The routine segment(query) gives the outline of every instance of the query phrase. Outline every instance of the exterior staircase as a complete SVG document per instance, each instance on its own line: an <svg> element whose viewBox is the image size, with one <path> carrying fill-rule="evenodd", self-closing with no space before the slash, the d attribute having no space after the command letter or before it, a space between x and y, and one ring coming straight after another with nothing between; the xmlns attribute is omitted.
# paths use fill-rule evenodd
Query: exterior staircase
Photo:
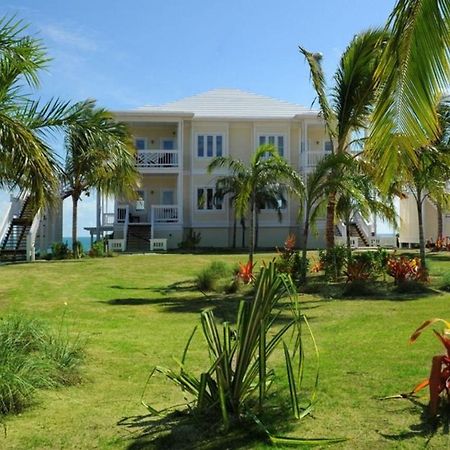
<svg viewBox="0 0 450 450"><path fill-rule="evenodd" d="M127 241L127 245L126 252L146 252L150 251L151 227L149 224L131 223L128 226Z"/></svg>
<svg viewBox="0 0 450 450"><path fill-rule="evenodd" d="M26 254L27 236L31 228L36 211L28 197L24 202L22 208L18 217L14 217L11 221L7 231L0 245L0 259L4 260L15 261L26 260Z"/></svg>
<svg viewBox="0 0 450 450"><path fill-rule="evenodd" d="M369 242L368 239L362 231L358 224L355 222L349 224L349 228L350 236L353 237L357 237L361 243L362 242L367 248L369 246Z"/></svg>

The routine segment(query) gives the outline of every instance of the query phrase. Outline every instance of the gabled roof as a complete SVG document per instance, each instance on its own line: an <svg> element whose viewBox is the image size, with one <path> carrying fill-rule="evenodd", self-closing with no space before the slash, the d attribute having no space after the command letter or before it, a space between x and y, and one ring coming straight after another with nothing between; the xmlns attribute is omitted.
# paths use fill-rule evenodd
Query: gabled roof
<svg viewBox="0 0 450 450"><path fill-rule="evenodd" d="M243 91L236 89L215 89L206 92L162 105L158 106L144 106L139 108L134 112L155 114L158 113L167 114L174 113L193 114L195 118L224 118L247 119L289 119L299 115L317 116L318 111L309 109L302 106L273 98Z"/></svg>

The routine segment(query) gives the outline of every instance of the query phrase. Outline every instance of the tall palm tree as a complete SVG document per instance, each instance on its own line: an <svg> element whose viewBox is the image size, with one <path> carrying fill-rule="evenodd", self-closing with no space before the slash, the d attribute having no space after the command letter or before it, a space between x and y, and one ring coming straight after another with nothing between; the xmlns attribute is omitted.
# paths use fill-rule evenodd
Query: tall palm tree
<svg viewBox="0 0 450 450"><path fill-rule="evenodd" d="M57 165L52 151L45 139L48 134L57 129L75 117L73 108L66 103L56 99L44 104L32 99L28 93L39 86L38 72L46 67L49 60L41 41L26 34L26 26L19 19L0 17L0 187L9 189L14 188L28 191L37 207L57 196L58 188Z"/></svg>
<svg viewBox="0 0 450 450"><path fill-rule="evenodd" d="M303 184L298 174L289 164L286 160L281 157L275 147L270 144L265 144L258 147L255 152L251 157L250 162L248 166L240 160L229 157L217 157L209 164L208 170L211 174L215 169L226 166L231 172L231 176L237 177L242 181L242 186L235 200L235 208L238 215L244 218L249 212L250 218L250 230L249 259L252 263L255 249L256 221L258 194L263 188L267 188L274 185L281 186L288 191L295 192L300 195Z"/></svg>
<svg viewBox="0 0 450 450"><path fill-rule="evenodd" d="M332 143L332 153L341 154L349 151L356 134L360 133L367 128L369 118L376 96L380 81L376 75L379 62L386 40L387 34L382 30L377 29L366 31L354 37L342 56L337 70L334 77L334 84L330 98L327 94L324 75L321 64L322 55L318 53L312 53L301 47L299 48L309 65L311 77L316 92L321 113L325 123L325 128ZM334 247L334 228L336 197L336 191L331 191L328 197L326 235L327 248ZM340 176L333 169L329 175L333 178Z"/></svg>
<svg viewBox="0 0 450 450"><path fill-rule="evenodd" d="M71 197L73 206L72 219L72 237L74 257L78 257L77 232L78 203L82 194L88 192L92 189L98 189L107 194L115 194L131 198L135 196L138 185L139 175L135 165L135 151L131 141L129 133L125 125L114 120L109 112L101 108L96 108L93 100L78 104L78 119L68 126L65 141L66 152L65 167L61 169L63 173L63 198Z"/></svg>
<svg viewBox="0 0 450 450"><path fill-rule="evenodd" d="M401 166L403 153L407 153L412 161L416 160L416 149L424 147L439 137L439 123L435 105L440 95L448 89L450 78L450 2L446 0L398 0L387 22L386 29L390 36L377 69L377 77L382 80L381 89L373 115L368 149L376 160L379 170L379 179L386 185Z"/></svg>
<svg viewBox="0 0 450 450"><path fill-rule="evenodd" d="M343 177L331 177L331 172L342 173L342 170L337 170L337 166L345 163L349 159L342 155L334 155L332 154L322 159L317 165L312 172L305 175L304 180L305 185L303 199L299 211L299 220L303 221L301 245L302 255L302 266L303 272L301 275L301 281L306 282L306 268L308 240L310 229L314 227L317 220L325 211L330 192L342 191L342 187Z"/></svg>

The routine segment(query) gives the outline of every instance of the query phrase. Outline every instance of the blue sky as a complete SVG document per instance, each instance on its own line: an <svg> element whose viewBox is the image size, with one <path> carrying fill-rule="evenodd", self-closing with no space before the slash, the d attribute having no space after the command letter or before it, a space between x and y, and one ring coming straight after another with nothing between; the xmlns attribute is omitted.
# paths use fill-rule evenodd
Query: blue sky
<svg viewBox="0 0 450 450"><path fill-rule="evenodd" d="M42 85L37 95L45 99L56 97L74 101L90 98L96 98L100 105L110 109L127 109L146 104L159 104L215 88L237 88L294 102L309 106L315 97L310 85L307 66L298 53L298 45L323 53L325 69L330 79L346 46L354 35L365 28L383 25L394 5L394 0L317 0L313 1L291 0L270 1L266 0L188 0L137 0L125 2L115 0L67 1L25 0L19 1L5 0L2 14L15 15L31 25L29 31L43 40L53 60L41 77ZM85 199L81 205L80 224L84 226L93 224L95 219L94 199ZM70 235L70 219L64 221L64 236ZM0 194L0 211L5 205L7 194ZM70 208L66 208L65 217L70 217Z"/></svg>

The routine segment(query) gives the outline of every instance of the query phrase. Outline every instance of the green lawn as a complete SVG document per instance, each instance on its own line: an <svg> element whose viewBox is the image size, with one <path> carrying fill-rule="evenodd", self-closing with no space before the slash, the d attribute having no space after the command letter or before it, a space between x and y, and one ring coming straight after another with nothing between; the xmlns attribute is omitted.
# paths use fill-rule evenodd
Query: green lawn
<svg viewBox="0 0 450 450"><path fill-rule="evenodd" d="M66 308L64 327L87 338L87 358L84 370L85 380L81 385L39 393L37 404L20 415L6 419L6 436L0 436L0 448L17 449L40 448L168 448L168 442L176 442L173 448L202 448L199 443L189 444L189 439L195 439L195 434L189 426L175 423L175 436L172 441L152 440L154 427L149 426L140 399L149 371L156 364L173 366L172 356L178 357L203 307L215 306L218 318L232 320L238 299L207 297L192 288L192 279L196 272L213 260L246 261L244 255L138 255L112 258L0 266L0 314L18 311L44 320L57 327ZM291 429L278 422L276 426L302 437L348 437L349 441L334 447L362 449L421 448L428 442L428 448L450 448L447 423L433 432L421 418L428 397L425 390L415 403L408 400L379 400L380 397L407 391L427 375L431 355L441 351L439 342L428 332L413 347L408 344L408 336L425 319L432 317L450 318L450 295L436 291L419 296L398 296L394 299L347 299L309 295L302 295L303 310L308 316L320 349L321 367L319 398L312 416L292 425ZM181 402L182 396L159 377L147 389L146 400L159 408ZM431 265L434 285L438 284L440 275L450 270L449 254L434 256ZM204 357L200 334L194 341L190 358L191 366L200 368ZM264 444L235 441L210 448L267 448ZM257 256L257 261L273 257L267 254ZM281 366L281 359L274 358L273 365Z"/></svg>

